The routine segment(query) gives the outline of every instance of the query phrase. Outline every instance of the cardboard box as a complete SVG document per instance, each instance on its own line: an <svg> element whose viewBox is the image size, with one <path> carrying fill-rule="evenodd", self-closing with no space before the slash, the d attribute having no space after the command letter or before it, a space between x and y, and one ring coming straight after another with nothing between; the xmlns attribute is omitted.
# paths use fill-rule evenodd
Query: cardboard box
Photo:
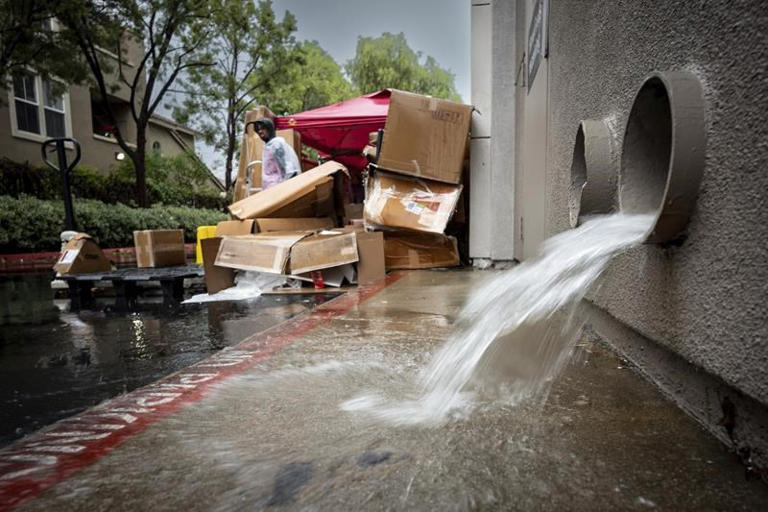
<svg viewBox="0 0 768 512"><path fill-rule="evenodd" d="M381 150L378 156L378 167L406 174L454 184L461 183L462 168L468 140L473 106L461 104L397 90L392 90Z"/></svg>
<svg viewBox="0 0 768 512"><path fill-rule="evenodd" d="M233 269L219 266L215 264L217 254L223 238L219 237L205 238L200 241L203 258L203 264L205 273L204 277L207 294L213 294L230 287L235 284L235 272Z"/></svg>
<svg viewBox="0 0 768 512"><path fill-rule="evenodd" d="M251 219L246 220L238 220L222 221L218 223L215 229L214 236L218 237L229 236L238 236L252 234L255 228L255 221Z"/></svg>
<svg viewBox="0 0 768 512"><path fill-rule="evenodd" d="M384 237L382 232L376 232L356 231L358 255L359 259L357 267L357 280L359 284L366 284L378 281L386 277L384 241Z"/></svg>
<svg viewBox="0 0 768 512"><path fill-rule="evenodd" d="M279 274L285 274L292 246L297 242L312 233L307 232L297 233L263 234L227 237L223 238L216 257L215 264L223 267Z"/></svg>
<svg viewBox="0 0 768 512"><path fill-rule="evenodd" d="M389 231L384 233L384 246L385 264L387 270L402 269L420 269L458 266L460 262L457 243L455 238L437 234L432 234L407 231Z"/></svg>
<svg viewBox="0 0 768 512"><path fill-rule="evenodd" d="M308 218L263 218L255 219L256 231L260 233L283 231L312 231L326 229L333 229L335 226L333 220L328 217L312 217Z"/></svg>
<svg viewBox="0 0 768 512"><path fill-rule="evenodd" d="M297 242L292 248L290 254L290 264L291 274L302 274L321 269L335 267L358 261L357 238L355 232L346 232L339 230L328 230L311 235Z"/></svg>
<svg viewBox="0 0 768 512"><path fill-rule="evenodd" d="M365 225L375 227L381 226L396 227L435 233L443 233L448 222L453 214L462 189L462 185L454 185L400 176L391 173L377 172L368 179L364 212Z"/></svg>
<svg viewBox="0 0 768 512"><path fill-rule="evenodd" d="M358 219L363 219L363 215L364 203L348 203L344 205L344 224L351 224L353 220Z"/></svg>
<svg viewBox="0 0 768 512"><path fill-rule="evenodd" d="M106 257L102 251L89 235L82 233L78 233L69 240L65 246L59 259L52 269L61 274L75 274L108 271L112 268L111 262Z"/></svg>
<svg viewBox="0 0 768 512"><path fill-rule="evenodd" d="M324 164L276 185L265 191L260 192L234 203L228 207L231 214L236 218L241 220L268 217L301 217L328 216L330 209L335 215L334 195L335 190L333 183L334 176L348 175L347 169L342 165L334 161L329 161Z"/></svg>
<svg viewBox="0 0 768 512"><path fill-rule="evenodd" d="M134 243L136 252L137 266L141 268L170 266L186 264L183 229L175 230L154 230L134 231Z"/></svg>

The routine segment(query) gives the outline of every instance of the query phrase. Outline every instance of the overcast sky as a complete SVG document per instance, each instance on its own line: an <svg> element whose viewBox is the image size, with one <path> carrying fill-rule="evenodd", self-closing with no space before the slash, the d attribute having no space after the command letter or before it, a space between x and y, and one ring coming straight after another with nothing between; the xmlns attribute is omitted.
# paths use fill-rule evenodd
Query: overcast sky
<svg viewBox="0 0 768 512"><path fill-rule="evenodd" d="M396 33L403 32L412 49L434 57L440 66L450 70L454 75L457 90L465 102L470 102L470 0L273 0L274 9L280 20L287 9L297 18L298 29L295 35L298 40L314 40L342 65L354 56L358 36L378 36L385 32ZM207 164L221 177L223 169L222 159L199 141L197 146Z"/></svg>

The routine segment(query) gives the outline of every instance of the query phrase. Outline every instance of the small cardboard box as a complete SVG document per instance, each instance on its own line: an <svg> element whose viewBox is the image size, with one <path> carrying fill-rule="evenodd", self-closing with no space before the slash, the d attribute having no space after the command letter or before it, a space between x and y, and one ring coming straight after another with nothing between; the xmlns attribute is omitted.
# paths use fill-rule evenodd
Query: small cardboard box
<svg viewBox="0 0 768 512"><path fill-rule="evenodd" d="M461 182L462 168L468 140L473 106L466 105L392 89L382 144L377 165L381 168L401 173L448 183L457 184Z"/></svg>
<svg viewBox="0 0 768 512"><path fill-rule="evenodd" d="M365 226L377 227L381 226L396 227L434 233L443 233L454 211L462 189L462 185L450 185L445 183L433 182L382 172L378 172L369 178L364 209Z"/></svg>
<svg viewBox="0 0 768 512"><path fill-rule="evenodd" d="M216 257L223 238L219 237L205 238L200 241L203 258L203 264L205 273L204 277L207 294L213 294L230 287L234 285L235 272L233 269L219 266L215 264Z"/></svg>
<svg viewBox="0 0 768 512"><path fill-rule="evenodd" d="M329 230L317 233L300 240L291 248L290 259L291 274L302 274L316 270L340 266L358 261L357 237L355 232L345 232L341 230Z"/></svg>
<svg viewBox="0 0 768 512"><path fill-rule="evenodd" d="M376 232L356 231L358 255L359 259L357 267L357 280L359 284L366 284L378 281L386 277L384 239L382 232Z"/></svg>
<svg viewBox="0 0 768 512"><path fill-rule="evenodd" d="M238 236L252 234L254 231L255 221L251 219L246 220L238 220L222 221L218 223L215 229L214 236L218 237L229 236Z"/></svg>
<svg viewBox="0 0 768 512"><path fill-rule="evenodd" d="M439 234L432 234L409 231L386 231L384 235L384 250L386 270L403 269L420 269L458 266L460 262L456 239Z"/></svg>
<svg viewBox="0 0 768 512"><path fill-rule="evenodd" d="M302 232L300 233L283 233L275 234L267 233L263 234L227 237L223 238L216 257L215 264L219 266L244 270L250 270L278 274L286 273L287 264L293 245L300 240L311 234L311 232Z"/></svg>
<svg viewBox="0 0 768 512"><path fill-rule="evenodd" d="M107 271L111 270L111 264L97 244L93 240L90 236L84 233L78 233L67 242L58 261L52 269L61 274L75 274Z"/></svg>
<svg viewBox="0 0 768 512"><path fill-rule="evenodd" d="M308 218L263 218L255 219L256 231L260 233L284 231L312 231L326 229L331 229L335 227L332 219L328 217L312 217Z"/></svg>
<svg viewBox="0 0 768 512"><path fill-rule="evenodd" d="M183 230L179 229L175 230L152 230L134 231L134 243L136 252L137 266L140 268L174 266L175 265L184 265L186 262Z"/></svg>
<svg viewBox="0 0 768 512"><path fill-rule="evenodd" d="M334 176L349 175L346 167L334 161L330 161L272 187L265 191L259 192L233 204L228 207L231 215L239 220L269 217L307 217L335 215L334 195Z"/></svg>

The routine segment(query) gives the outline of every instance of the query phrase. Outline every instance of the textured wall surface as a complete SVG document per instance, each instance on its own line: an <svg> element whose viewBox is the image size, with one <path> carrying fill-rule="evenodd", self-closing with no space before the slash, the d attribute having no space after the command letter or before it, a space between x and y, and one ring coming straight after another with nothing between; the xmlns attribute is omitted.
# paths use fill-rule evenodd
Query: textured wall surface
<svg viewBox="0 0 768 512"><path fill-rule="evenodd" d="M550 131L547 185L551 206L547 217L549 235L568 228L567 194L574 139L579 120L609 118L619 147L634 95L647 74L655 70L689 70L702 79L707 107L707 137L706 164L698 200L682 243L670 246L644 245L616 259L588 299L637 332L662 344L764 404L768 404L768 322L765 303L768 298L768 12L759 1L578 1L550 0Z"/></svg>

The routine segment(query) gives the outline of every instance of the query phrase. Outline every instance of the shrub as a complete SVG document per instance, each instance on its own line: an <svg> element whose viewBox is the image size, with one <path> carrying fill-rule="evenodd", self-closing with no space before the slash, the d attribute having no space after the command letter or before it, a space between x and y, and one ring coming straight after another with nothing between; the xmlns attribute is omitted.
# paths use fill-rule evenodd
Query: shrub
<svg viewBox="0 0 768 512"><path fill-rule="evenodd" d="M156 205L147 209L134 208L124 204L108 204L100 201L79 199L74 201L75 216L78 229L91 235L103 248L133 246L133 230L154 229L184 229L186 242L196 241L196 227L204 225L214 225L227 217L220 211L179 206L168 206ZM44 251L57 251L60 247L59 236L64 224L64 211L63 202L59 200L42 200L27 196L16 198L0 195L0 252L5 253Z"/></svg>
<svg viewBox="0 0 768 512"><path fill-rule="evenodd" d="M162 157L151 153L147 158L147 192L150 203L216 209L223 209L226 201L219 197L219 192L203 186L208 178L206 170L191 156ZM124 161L109 173L82 166L77 167L70 173L70 185L73 197L85 199L93 199L109 203L119 203L135 205L135 176L131 161ZM27 163L18 163L6 158L0 158L0 194L18 198L27 195L41 199L61 200L61 177L47 166L33 167Z"/></svg>

